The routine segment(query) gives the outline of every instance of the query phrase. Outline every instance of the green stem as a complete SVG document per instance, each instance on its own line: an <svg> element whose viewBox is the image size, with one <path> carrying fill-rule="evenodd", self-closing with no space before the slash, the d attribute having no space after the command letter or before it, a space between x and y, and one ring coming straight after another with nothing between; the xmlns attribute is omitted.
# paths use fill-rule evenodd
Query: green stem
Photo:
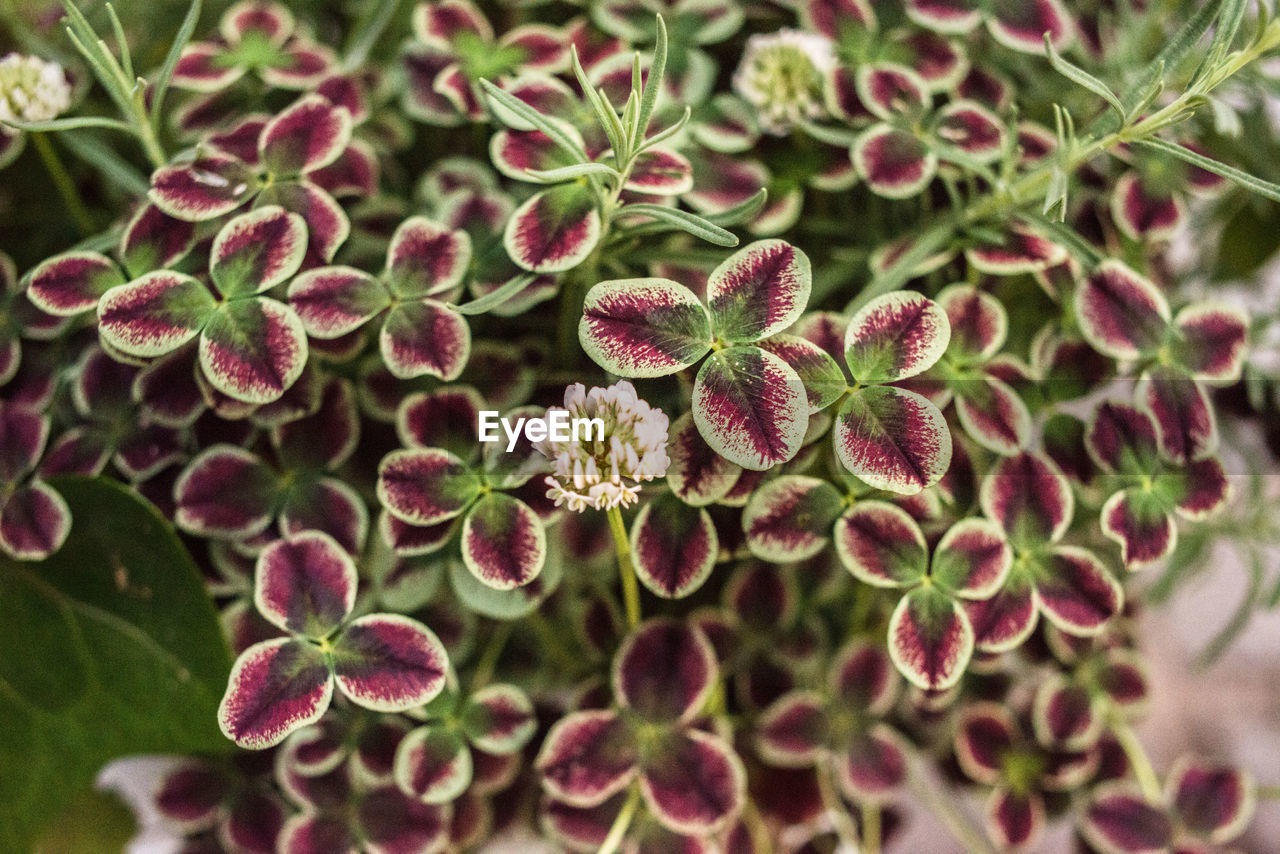
<svg viewBox="0 0 1280 854"><path fill-rule="evenodd" d="M754 803L748 798L745 803L741 816L748 829L748 833L753 845L754 850L763 851L771 850L771 839L769 830Z"/></svg>
<svg viewBox="0 0 1280 854"><path fill-rule="evenodd" d="M818 767L817 780L822 802L831 820L833 829L840 841L842 847L852 852L862 852L857 829L832 782L832 774L829 767L823 765Z"/></svg>
<svg viewBox="0 0 1280 854"><path fill-rule="evenodd" d="M168 160L149 121L143 115L138 119L138 135L148 159L155 169L165 165Z"/></svg>
<svg viewBox="0 0 1280 854"><path fill-rule="evenodd" d="M639 624L641 616L639 590L634 568L631 558L628 535L619 508L613 507L608 510L608 519L615 544L620 578L623 591L628 628L634 628Z"/></svg>
<svg viewBox="0 0 1280 854"><path fill-rule="evenodd" d="M875 804L867 803L862 805L861 811L863 848L860 854L880 854L881 838L881 814L879 809Z"/></svg>
<svg viewBox="0 0 1280 854"><path fill-rule="evenodd" d="M1264 37L1248 47L1234 53L1222 67L1196 81L1177 98L1162 108L1114 131L1076 139L1058 155L1008 184L999 184L992 190L969 201L967 205L931 223L929 228L915 234L917 238L928 235L937 229L943 229L944 241L960 229L1025 208L1043 197L1056 170L1062 170L1069 176L1085 163L1118 147L1153 137L1162 130L1191 117L1208 94L1238 72L1280 45L1280 26L1273 24ZM908 254L877 277L855 298L855 305L862 305L903 282L901 274L916 262Z"/></svg>
<svg viewBox="0 0 1280 854"><path fill-rule="evenodd" d="M541 647L566 673L575 674L581 671L583 662L581 658L568 648L548 623L543 614L536 610L527 617L528 623L539 637Z"/></svg>
<svg viewBox="0 0 1280 854"><path fill-rule="evenodd" d="M597 854L614 854L620 846L633 819L640 800L638 787L633 785L629 792L627 799L612 825L606 838L598 850Z"/></svg>
<svg viewBox="0 0 1280 854"><path fill-rule="evenodd" d="M855 586L851 628L853 633L859 633L869 628L875 602L879 591L871 589L869 585L860 584Z"/></svg>
<svg viewBox="0 0 1280 854"><path fill-rule="evenodd" d="M566 276L560 292L561 304L557 322L558 352L561 365L571 365L575 363L578 352L578 327L586 291L581 284L584 278L571 274Z"/></svg>
<svg viewBox="0 0 1280 854"><path fill-rule="evenodd" d="M371 51L383 34L400 7L401 0L380 0L370 4L368 10L356 23L342 62L342 67L347 70L355 70L365 63Z"/></svg>
<svg viewBox="0 0 1280 854"><path fill-rule="evenodd" d="M133 97L131 118L135 133L145 152L153 168L158 168L168 163L168 158L160 144L145 99L145 90L140 85Z"/></svg>
<svg viewBox="0 0 1280 854"><path fill-rule="evenodd" d="M1258 785L1256 792L1258 799L1263 800L1280 800L1280 784L1272 785Z"/></svg>
<svg viewBox="0 0 1280 854"><path fill-rule="evenodd" d="M1059 167L1070 174L1090 160L1122 144L1127 144L1153 136L1161 130L1190 116L1194 110L1193 101L1207 93L1198 89L1185 92L1171 103L1131 125L1101 136L1076 142L1062 160L1051 159L1004 189L987 195L967 207L963 213L963 219L968 223L977 222L1008 207L1023 207L1045 193L1055 167Z"/></svg>
<svg viewBox="0 0 1280 854"><path fill-rule="evenodd" d="M989 844L984 834L974 823L969 816L958 808L956 799L952 794L942 792L932 777L921 769L918 762L917 767L913 768L909 776L911 789L930 811L941 821L952 836L961 843L963 849L970 854L995 854L993 847Z"/></svg>
<svg viewBox="0 0 1280 854"><path fill-rule="evenodd" d="M72 178L54 147L44 133L36 132L30 134L34 145L81 236L88 236L94 233L93 220L80 198Z"/></svg>
<svg viewBox="0 0 1280 854"><path fill-rule="evenodd" d="M477 690L488 683L492 676L502 652L512 632L513 627L511 622L505 622L498 625L494 630L478 662L472 678L472 691Z"/></svg>
<svg viewBox="0 0 1280 854"><path fill-rule="evenodd" d="M726 695L725 684L723 680L717 679L712 688L703 707L704 714L711 717L718 717L724 715L727 711L727 699Z"/></svg>
<svg viewBox="0 0 1280 854"><path fill-rule="evenodd" d="M1124 751L1134 771L1135 776L1145 797L1153 801L1158 801L1161 797L1161 788L1158 777L1140 741L1129 724L1118 720L1111 726L1112 732Z"/></svg>

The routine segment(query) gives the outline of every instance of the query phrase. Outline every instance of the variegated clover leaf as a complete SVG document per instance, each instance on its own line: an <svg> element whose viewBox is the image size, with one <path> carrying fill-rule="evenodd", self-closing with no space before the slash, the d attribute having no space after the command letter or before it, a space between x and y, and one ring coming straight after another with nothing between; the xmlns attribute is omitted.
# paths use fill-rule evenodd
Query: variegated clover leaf
<svg viewBox="0 0 1280 854"><path fill-rule="evenodd" d="M10 256L0 250L0 388L16 377L23 366L23 338L42 337L47 334L55 334L70 323L69 319L52 315L36 307L29 297L29 286L25 290L19 277L16 265Z"/></svg>
<svg viewBox="0 0 1280 854"><path fill-rule="evenodd" d="M209 829L227 839L247 839L272 838L286 819L286 804L267 786L257 784L239 769L231 768L215 760L192 756L175 763L160 777L154 798L155 809L164 822L189 832ZM306 733L306 729L294 733Z"/></svg>
<svg viewBox="0 0 1280 854"><path fill-rule="evenodd" d="M819 773L834 775L846 797L857 803L880 803L890 798L907 779L909 750L905 737L885 722L901 692L901 683L885 650L856 639L839 651L830 668L825 692L791 691L772 703L761 715L755 737L762 760L770 765L787 768L819 767Z"/></svg>
<svg viewBox="0 0 1280 854"><path fill-rule="evenodd" d="M231 219L214 237L209 265L210 286L186 274L165 270L147 273L134 280L111 288L98 300L98 329L105 346L128 356L148 359L163 356L198 338L200 367L210 384L220 392L242 402L260 404L278 400L300 376L308 358L306 336L298 316L286 305L264 294L298 271L307 249L308 231L303 218L277 205L267 205Z"/></svg>
<svg viewBox="0 0 1280 854"><path fill-rule="evenodd" d="M336 106L320 93L306 94L270 120L246 119L235 131L213 139L208 147L200 149L192 161L176 161L157 170L151 177L150 201L168 216L191 222L204 222L227 214L252 201L257 205L276 205L300 216L306 222L302 247L307 268L330 262L351 231L349 217L329 193L310 178L346 157L357 157L351 145L352 117L346 106Z"/></svg>
<svg viewBox="0 0 1280 854"><path fill-rule="evenodd" d="M967 433L982 446L998 454L1011 455L1025 449L1031 437L1032 420L1029 410L1016 391L1000 377L993 360L1004 346L1008 323L1006 310L998 299L971 286L957 284L944 289L936 299L947 316L951 331L950 342L943 357L933 371L944 383L943 395L933 399L940 406L945 406L944 396L954 402L956 414Z"/></svg>
<svg viewBox="0 0 1280 854"><path fill-rule="evenodd" d="M952 439L945 420L935 404L922 395L892 384L916 376L932 367L947 349L951 334L949 319L941 306L916 292L896 291L869 301L848 323L843 344L845 360L855 382L837 413L833 434L837 458L853 474L875 488L911 495L937 483L949 469L952 453Z"/></svg>
<svg viewBox="0 0 1280 854"><path fill-rule="evenodd" d="M730 499L730 495L744 475L742 468L719 454L703 439L690 412L686 412L671 425L668 444L669 464L666 479L670 491L688 506L702 507Z"/></svg>
<svg viewBox="0 0 1280 854"><path fill-rule="evenodd" d="M541 457L526 440L513 454L489 453L478 469L451 451L436 447L412 447L391 452L383 458L378 470L377 495L384 508L398 522L421 529L439 529L439 542L449 539L461 518L461 554L466 567L481 583L496 590L509 590L529 584L541 573L548 553L543 518L524 501L505 492L523 487L541 466Z"/></svg>
<svg viewBox="0 0 1280 854"><path fill-rule="evenodd" d="M1002 850L1032 850L1039 840L1047 822L1045 801L1046 795L1074 790L1093 777L1099 766L1100 756L1093 744L1072 746L1059 743L1045 743L1026 737L1016 719L1004 706L989 702L976 702L965 707L960 716L955 735L955 754L962 771L975 782L991 787L984 813L987 832Z"/></svg>
<svg viewBox="0 0 1280 854"><path fill-rule="evenodd" d="M458 377L467 363L471 348L471 332L465 318L449 303L457 297L472 257L472 245L468 233L418 216L403 221L392 236L383 273L377 277L349 266L332 266L309 270L291 282L288 293L290 304L301 318L308 335L319 340L331 340L350 334L378 315L384 314L378 344L384 363L393 376L404 379L428 375L451 381Z"/></svg>
<svg viewBox="0 0 1280 854"><path fill-rule="evenodd" d="M169 216L153 204L144 204L123 229L116 252L121 264L96 251L76 250L56 255L44 261L31 272L26 293L32 304L42 311L57 317L70 317L95 309L101 297L113 287L152 271L169 268L184 259L195 243L195 224Z"/></svg>
<svg viewBox="0 0 1280 854"><path fill-rule="evenodd" d="M407 86L402 102L405 112L415 119L436 126L454 126L465 120L480 121L486 119L481 79L509 78L529 74L548 75L567 70L569 57L565 31L542 24L528 24L512 27L499 37L484 12L468 0L437 0L416 4L412 18L413 38L402 51Z"/></svg>
<svg viewBox="0 0 1280 854"><path fill-rule="evenodd" d="M809 260L802 251L778 239L754 242L730 256L709 275L705 306L690 289L674 281L657 278L602 281L587 294L578 336L586 352L604 369L625 377L657 377L675 373L703 361L693 385L693 421L706 443L725 459L745 469L764 470L791 459L802 446L812 402L801 377L784 355L789 355L807 371L813 370L803 359L830 370L834 360L793 337L778 344L779 356L768 341L797 320L808 302L812 277Z"/></svg>
<svg viewBox="0 0 1280 854"><path fill-rule="evenodd" d="M846 507L845 496L828 481L811 476L786 474L768 481L752 492L742 515L742 528L748 548L757 558L776 563L790 563L811 558L818 554L830 543L832 525Z"/></svg>
<svg viewBox="0 0 1280 854"><path fill-rule="evenodd" d="M1044 53L1046 33L1055 50L1067 49L1078 32L1072 17L1058 0L1041 0L1031 3L1007 2L983 3L972 0L908 0L904 4L906 17L916 28L899 28L895 17L883 22L874 4L858 0L843 2L811 0L800 5L802 20L808 28L838 44L853 33L893 44L894 55L910 57L906 65L879 63L870 66L879 73L855 75L853 68L838 67L827 82L828 98L846 108L832 111L847 118L891 117L928 104L921 96L884 86L878 78L890 72L890 84L911 71L909 82L922 81L922 92L950 92L957 89L968 98L984 94L981 86L964 86L970 65L961 38L985 23L988 33L1001 46L1020 52L1039 55ZM863 103L863 99L876 103L875 109Z"/></svg>
<svg viewBox="0 0 1280 854"><path fill-rule="evenodd" d="M705 101L715 81L715 62L702 47L726 41L737 32L746 18L740 0L713 0L707 2L669 4L663 7L666 29L671 33L672 49L667 60L664 81L671 97L680 103L700 104ZM592 10L592 22L605 32L631 44L649 44L664 37L656 27L651 4L643 0L608 0Z"/></svg>
<svg viewBox="0 0 1280 854"><path fill-rule="evenodd" d="M199 453L183 470L174 487L175 510L174 521L177 526L199 536L235 540L246 539L260 534L269 527L281 503L282 479L265 461L252 452L231 444L216 444Z"/></svg>
<svg viewBox="0 0 1280 854"><path fill-rule="evenodd" d="M1107 260L1076 290L1074 306L1082 334L1095 350L1114 359L1139 363L1144 372L1142 403L1154 416L1161 434L1161 450L1170 461L1183 464L1204 459L1216 450L1216 425L1202 384L1218 385L1234 382L1240 377L1248 342L1248 317L1239 309L1213 302L1193 303L1173 315L1164 294L1155 284L1118 261Z"/></svg>
<svg viewBox="0 0 1280 854"><path fill-rule="evenodd" d="M979 499L984 515L1002 528L1014 552L1014 562L1003 585L992 598L965 603L977 650L988 652L1006 651L1017 647L1032 633L1041 612L1055 628L1074 636L1091 636L1100 633L1109 621L1121 612L1124 601L1124 589L1094 553L1087 549L1060 543L1073 518L1075 497L1068 479L1051 459L1036 452L1024 452L1015 456L1001 458L981 482Z"/></svg>
<svg viewBox="0 0 1280 854"><path fill-rule="evenodd" d="M337 65L336 57L329 48L312 40L304 27L299 27L286 5L260 0L246 0L228 7L219 21L219 41L193 41L184 47L173 70L172 85L194 92L213 93L227 89L247 73L254 72L268 85L287 90L303 90L312 88L330 74Z"/></svg>
<svg viewBox="0 0 1280 854"><path fill-rule="evenodd" d="M936 178L940 159L979 171L1005 154L1010 134L1001 118L976 100L960 98L937 110L933 109L932 91L927 80L914 70L897 62L874 62L861 65L853 74L834 77L836 100L848 111L858 104L877 121L853 138L850 155L858 174L875 194L892 199L910 198L922 192Z"/></svg>
<svg viewBox="0 0 1280 854"><path fill-rule="evenodd" d="M396 745L412 728L412 723L400 714L370 715L358 706L333 707L316 723L293 731L280 746L281 763L291 771L309 777L321 776L345 764L356 776L381 782L389 780Z"/></svg>
<svg viewBox="0 0 1280 854"><path fill-rule="evenodd" d="M719 555L719 538L707 508L690 506L673 493L664 492L656 496L641 508L632 525L630 533L630 547L636 572L642 583L659 597L673 599L689 596L707 581Z"/></svg>
<svg viewBox="0 0 1280 854"><path fill-rule="evenodd" d="M1117 359L1153 359L1162 365L1171 366L1200 381L1229 382L1239 377L1248 337L1248 319L1240 310L1215 303L1194 303L1173 316L1165 296L1154 283L1117 260L1103 262L1076 292L1075 307L1084 336L1099 352Z"/></svg>
<svg viewBox="0 0 1280 854"><path fill-rule="evenodd" d="M70 509L60 494L36 475L36 468L45 452L51 427L50 416L0 399L0 551L17 560L41 560L59 550L68 535L71 523Z"/></svg>
<svg viewBox="0 0 1280 854"><path fill-rule="evenodd" d="M306 532L270 544L259 556L255 570L254 599L258 612L287 636L257 643L242 652L235 662L218 714L221 730L243 748L262 749L277 744L295 730L319 720L329 706L335 685L352 703L380 712L404 711L429 702L443 690L449 662L444 647L428 628L412 618L391 614L369 614L352 619L357 583L357 568L347 553L328 534Z"/></svg>
<svg viewBox="0 0 1280 854"><path fill-rule="evenodd" d="M102 473L109 463L130 479L143 481L184 458L184 436L179 429L138 418L130 391L139 373L136 367L117 361L95 343L86 348L74 371L69 385L71 406L80 422L53 440L40 463L39 475L44 478L65 474L96 476Z"/></svg>
<svg viewBox="0 0 1280 854"><path fill-rule="evenodd" d="M504 232L504 244L510 257L520 267L538 273L566 271L582 263L596 247L601 237L602 225L598 201L589 184L565 182L539 192L520 205L507 222Z"/></svg>
<svg viewBox="0 0 1280 854"><path fill-rule="evenodd" d="M1148 404L1146 409L1116 401L1105 401L1096 406L1083 441L1094 463L1104 472L1103 482L1110 496L1102 506L1100 521L1103 533L1121 545L1123 563L1130 569L1142 568L1173 553L1177 540L1175 514L1189 520L1205 519L1221 508L1229 497L1230 485L1220 460L1211 455L1180 465L1174 462L1186 436L1195 436L1200 447L1217 445L1211 412L1195 381L1156 369L1142 379L1137 396ZM1181 420L1154 404L1153 400L1191 399L1180 411L1201 416ZM1164 384L1165 390L1153 392L1154 384Z"/></svg>
<svg viewBox="0 0 1280 854"><path fill-rule="evenodd" d="M492 684L479 689L464 697L457 690L447 689L428 705L410 712L424 724L406 734L396 747L393 772L396 785L407 795L427 804L445 804L454 801L470 787L473 777L473 748L491 756L509 756L521 750L535 732L536 720L532 703L521 689L509 684Z"/></svg>
<svg viewBox="0 0 1280 854"><path fill-rule="evenodd" d="M834 536L837 552L845 566L858 579L873 586L905 591L888 624L888 651L894 663L910 682L928 690L942 690L953 686L963 674L973 652L975 632L962 602L988 599L1001 588L1012 564L1012 551L1001 529L988 519L970 518L957 522L942 537L930 556L923 532L912 518L898 506L878 501L860 501L836 521Z"/></svg>
<svg viewBox="0 0 1280 854"><path fill-rule="evenodd" d="M1054 50L1062 51L1074 41L1076 33L1071 16L1058 0L1040 0L1030 3L1011 2L981 3L970 0L906 0L906 15L916 24L943 34L957 34L968 33L984 23L990 36L1003 47L1024 53L1043 54L1047 37Z"/></svg>
<svg viewBox="0 0 1280 854"><path fill-rule="evenodd" d="M820 639L822 631L810 617L803 604L803 592L795 567L814 567L818 562L783 567L760 561L746 561L729 575L722 589L719 607L698 609L693 613L696 623L715 643L719 654L725 657L726 691L731 686L738 703L754 712L761 712L782 694L803 684L798 672L807 673L818 666L817 654L824 641Z"/></svg>
<svg viewBox="0 0 1280 854"><path fill-rule="evenodd" d="M1229 181L1224 175L1207 170L1194 161L1203 157L1203 150L1199 143L1189 140L1178 142L1154 139L1135 151L1132 167L1116 178L1110 192L1110 212L1120 231L1131 241L1157 243L1167 241L1184 226L1188 219L1187 191L1198 196L1214 196L1224 189Z"/></svg>
<svg viewBox="0 0 1280 854"><path fill-rule="evenodd" d="M318 725L298 730L277 752L275 781L298 809L279 826L262 835L276 841L276 850L293 853L320 851L425 852L444 850L450 838L451 818L449 807L425 803L404 793L394 783L384 766L388 758L378 754L376 770L359 762L371 753L357 749L350 764L341 762L344 753L324 743L322 729L331 719L331 714ZM393 742L403 736L404 728L371 722L365 731L366 735L381 735Z"/></svg>
<svg viewBox="0 0 1280 854"><path fill-rule="evenodd" d="M1243 835L1253 817L1258 798L1258 787L1252 775L1246 771L1188 754L1177 758L1168 774L1163 791L1158 798L1128 780L1116 780L1097 787L1079 823L1080 831L1089 844L1105 854L1136 854L1161 850L1202 851L1231 843Z"/></svg>
<svg viewBox="0 0 1280 854"><path fill-rule="evenodd" d="M1035 274L1038 283L1049 293L1054 293L1048 270L1061 265L1070 266L1070 257L1065 249L1022 222L1014 221L1009 223L991 224L975 230L964 253L965 259L971 267L984 274L1002 277Z"/></svg>
<svg viewBox="0 0 1280 854"><path fill-rule="evenodd" d="M1045 679L1037 689L1031 708L1031 727L1038 741L1045 746L1057 745L1070 749L1086 749L1098 743L1105 730L1108 721L1122 724L1138 720L1148 712L1151 699L1151 678L1142 656L1132 648L1107 646L1105 641L1069 635L1049 626L1046 635L1055 658L1070 672L1054 674Z"/></svg>
<svg viewBox="0 0 1280 854"><path fill-rule="evenodd" d="M85 251L73 251L54 256L44 261L32 271L26 293L31 302L42 311L55 316L73 316L95 308L103 294L115 286L125 282L126 278L116 263L101 253Z"/></svg>
<svg viewBox="0 0 1280 854"><path fill-rule="evenodd" d="M740 812L745 802L745 769L729 743L692 725L720 678L714 648L701 630L687 623L665 618L644 622L627 637L614 659L612 671L613 706L609 709L572 712L558 721L549 732L535 762L545 793L571 807L595 807L635 785L652 817L671 832L703 836L718 831Z"/></svg>
<svg viewBox="0 0 1280 854"><path fill-rule="evenodd" d="M650 134L648 130L665 83L671 89L666 71L686 72L688 57L683 49L668 55L667 29L662 17L646 9L638 15L653 25L656 38L653 59L646 72L639 57L615 56L625 64L601 62L588 73L578 57L576 44L571 49L572 69L582 97L561 81L538 74L521 75L499 87L486 79L480 81L494 117L507 126L493 137L490 157L498 170L515 179L549 186L521 203L506 222L503 239L508 256L521 268L536 273L558 273L574 268L593 255L605 234L680 230L721 246L737 246L737 237L711 221L674 207L625 200L624 193L671 198L692 191L694 166L686 156L662 143L677 134L688 120L688 113L671 126ZM667 9L683 24L690 10L678 6ZM627 85L622 90L606 85L621 72ZM616 92L626 103L617 109L611 99ZM457 18L450 15L439 22L442 27Z"/></svg>
<svg viewBox="0 0 1280 854"><path fill-rule="evenodd" d="M487 84L491 108L509 127L499 130L492 139L489 153L497 170L517 180L551 184L524 201L507 220L502 239L509 257L522 269L543 273L562 272L581 264L597 246L603 230L604 178L621 187L622 174L616 167L592 160L582 135L574 124L557 115L563 112L578 114L584 106L565 84L539 77L519 79L502 90ZM549 116L533 110L526 102L551 110ZM600 96L588 86L587 94L595 104ZM513 112L509 102L513 102L525 111Z"/></svg>

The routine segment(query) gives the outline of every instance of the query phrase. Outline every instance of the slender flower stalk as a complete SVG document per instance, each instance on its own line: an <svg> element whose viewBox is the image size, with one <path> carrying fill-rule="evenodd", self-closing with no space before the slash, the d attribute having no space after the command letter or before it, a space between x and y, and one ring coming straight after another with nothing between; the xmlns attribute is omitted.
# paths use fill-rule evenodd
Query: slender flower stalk
<svg viewBox="0 0 1280 854"><path fill-rule="evenodd" d="M0 60L0 122L40 123L54 120L71 106L71 86L61 65L33 56L10 53ZM93 230L93 222L77 192L73 181L56 150L42 133L32 133L34 145L68 211L82 234L88 236Z"/></svg>
<svg viewBox="0 0 1280 854"><path fill-rule="evenodd" d="M504 622L495 627L484 649L481 657L472 676L472 691L483 687L491 680L494 670L506 644L512 633L512 623Z"/></svg>
<svg viewBox="0 0 1280 854"><path fill-rule="evenodd" d="M831 774L824 769L816 774L819 790L825 810L842 847L849 852L862 852L858 831L833 783Z"/></svg>
<svg viewBox="0 0 1280 854"><path fill-rule="evenodd" d="M881 846L881 830L882 818L880 810L876 805L869 803L862 805L861 811L862 827L862 840L863 846L861 854L880 854Z"/></svg>
<svg viewBox="0 0 1280 854"><path fill-rule="evenodd" d="M615 506L608 509L608 517L611 531L615 544L620 579L623 593L628 626L632 629L639 624L641 617L639 590L634 567L631 558L627 532L619 509Z"/></svg>
<svg viewBox="0 0 1280 854"><path fill-rule="evenodd" d="M82 236L88 236L94 232L93 220L78 193L73 180L56 149L44 133L32 133L32 141L62 200Z"/></svg>
<svg viewBox="0 0 1280 854"><path fill-rule="evenodd" d="M638 787L632 786L622 807L610 828L608 834L598 850L598 854L613 854L618 851L629 829L640 803L639 791Z"/></svg>
<svg viewBox="0 0 1280 854"><path fill-rule="evenodd" d="M1143 746L1130 725L1124 722L1116 722L1112 727L1112 732L1122 748L1132 767L1136 778L1145 796L1153 801L1158 801L1161 796L1161 788L1158 776Z"/></svg>
<svg viewBox="0 0 1280 854"><path fill-rule="evenodd" d="M942 792L930 774L918 764L913 768L909 778L911 789L930 811L940 819L952 836L964 846L964 850L973 854L995 854L993 848L987 841L984 834L962 810L956 806L954 797L948 793Z"/></svg>
<svg viewBox="0 0 1280 854"><path fill-rule="evenodd" d="M591 424L585 436L572 435L567 442L550 438L534 444L552 463L553 473L545 478L548 498L572 511L582 512L589 508L607 511L611 532L614 539L628 625L633 628L640 622L639 590L626 528L620 509L638 502L641 483L664 476L670 463L667 451L668 416L639 399L631 383L623 381L607 388L594 387L588 393L581 382L566 389L563 411L567 411L572 423Z"/></svg>

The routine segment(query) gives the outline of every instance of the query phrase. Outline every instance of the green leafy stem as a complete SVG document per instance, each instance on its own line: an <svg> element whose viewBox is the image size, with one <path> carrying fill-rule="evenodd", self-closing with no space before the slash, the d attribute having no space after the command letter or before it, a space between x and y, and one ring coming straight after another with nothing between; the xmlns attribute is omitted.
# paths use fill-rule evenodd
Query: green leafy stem
<svg viewBox="0 0 1280 854"><path fill-rule="evenodd" d="M193 0L153 84L136 74L131 53L123 27L112 3L105 5L117 51L112 51L73 0L63 0L68 37L117 108L121 118L102 116L85 116L61 118L40 122L5 121L7 125L19 130L37 133L99 128L124 132L136 137L153 167L164 165L168 158L159 140L160 120L164 100L181 53L191 38L200 16L202 0Z"/></svg>
<svg viewBox="0 0 1280 854"><path fill-rule="evenodd" d="M1064 211L1069 177L1084 164L1123 145L1145 146L1231 180L1269 198L1280 200L1279 186L1157 137L1160 132L1188 119L1209 102L1208 95L1236 74L1280 46L1280 23L1261 13L1255 34L1243 48L1230 50L1242 24L1246 0L1221 0L1204 4L1142 72L1128 97L1123 99L1101 81L1063 59L1048 46L1049 62L1064 76L1103 98L1113 109L1097 120L1095 129L1077 138L1068 115L1059 109L1059 145L1055 156L1011 182L998 181L990 191L957 206L916 236L910 249L870 281L849 306L852 311L878 296L903 286L921 262L943 247L959 231L1011 211L1021 211L1038 220L1047 220L1050 211ZM1156 101L1166 86L1165 71L1177 67L1217 21L1209 50L1180 95L1153 112L1144 114ZM1041 212L1026 210L1039 199L1045 199Z"/></svg>

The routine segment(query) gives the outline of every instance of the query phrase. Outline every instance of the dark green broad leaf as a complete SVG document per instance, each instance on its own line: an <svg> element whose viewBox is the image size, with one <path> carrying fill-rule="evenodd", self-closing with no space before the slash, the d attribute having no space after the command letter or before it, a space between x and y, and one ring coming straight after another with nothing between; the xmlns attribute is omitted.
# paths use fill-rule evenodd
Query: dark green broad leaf
<svg viewBox="0 0 1280 854"><path fill-rule="evenodd" d="M125 803L113 794L86 788L58 818L36 844L34 854L65 854L70 851L79 854L116 854L124 849L138 829L133 812Z"/></svg>
<svg viewBox="0 0 1280 854"><path fill-rule="evenodd" d="M108 760L140 753L225 751L229 746L216 725L217 704L226 684L231 658L197 567L167 523L155 509L121 485L102 478L62 477L50 481L69 504L74 523L61 550L41 563L19 563L0 557L0 776L0 851L28 851L45 826L68 808Z"/></svg>
<svg viewBox="0 0 1280 854"><path fill-rule="evenodd" d="M1255 201L1243 205L1233 214L1224 227L1218 248L1213 275L1215 281L1233 281L1252 275L1280 248L1280 207L1273 203Z"/></svg>

